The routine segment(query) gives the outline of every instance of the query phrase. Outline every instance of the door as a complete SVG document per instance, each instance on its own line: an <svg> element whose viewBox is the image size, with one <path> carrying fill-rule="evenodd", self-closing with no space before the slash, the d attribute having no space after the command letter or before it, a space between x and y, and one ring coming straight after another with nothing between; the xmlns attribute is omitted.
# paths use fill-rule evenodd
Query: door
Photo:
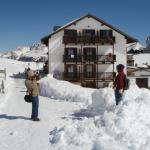
<svg viewBox="0 0 150 150"><path fill-rule="evenodd" d="M148 78L136 78L136 84L141 88L148 88Z"/></svg>

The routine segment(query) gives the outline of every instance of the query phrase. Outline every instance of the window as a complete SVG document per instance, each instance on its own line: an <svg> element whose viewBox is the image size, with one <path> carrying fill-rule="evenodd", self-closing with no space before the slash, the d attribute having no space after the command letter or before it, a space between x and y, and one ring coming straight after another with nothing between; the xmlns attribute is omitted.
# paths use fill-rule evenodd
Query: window
<svg viewBox="0 0 150 150"><path fill-rule="evenodd" d="M67 77L72 78L76 78L77 76L77 66L76 65L72 65L68 64L70 65L66 65L66 73Z"/></svg>
<svg viewBox="0 0 150 150"><path fill-rule="evenodd" d="M77 48L66 48L66 54L69 55L77 55Z"/></svg>
<svg viewBox="0 0 150 150"><path fill-rule="evenodd" d="M92 65L87 65L86 68L86 72L92 72Z"/></svg>
<svg viewBox="0 0 150 150"><path fill-rule="evenodd" d="M100 38L108 38L112 37L112 30L100 30Z"/></svg>
<svg viewBox="0 0 150 150"><path fill-rule="evenodd" d="M70 37L78 36L77 35L77 30L72 29L68 29L67 31L67 28L64 32L66 33L64 34Z"/></svg>
<svg viewBox="0 0 150 150"><path fill-rule="evenodd" d="M67 42L68 43L72 43L77 42L77 30L71 29L67 29L69 30L64 30L65 40L65 44Z"/></svg>
<svg viewBox="0 0 150 150"><path fill-rule="evenodd" d="M84 68L84 77L88 78L92 78L95 77L96 73L96 67L97 66L93 65L88 64L90 65L85 65Z"/></svg>
<svg viewBox="0 0 150 150"><path fill-rule="evenodd" d="M84 48L83 51L84 55L84 59L87 60L95 60L96 58L96 49L94 48Z"/></svg>
<svg viewBox="0 0 150 150"><path fill-rule="evenodd" d="M69 60L75 60L73 59L77 58L77 48L66 48L65 51L65 58Z"/></svg>
<svg viewBox="0 0 150 150"><path fill-rule="evenodd" d="M72 65L71 64L68 68L68 73L73 73L74 71L74 66Z"/></svg>
<svg viewBox="0 0 150 150"><path fill-rule="evenodd" d="M95 30L87 29L85 30L83 30L84 43L85 42L94 42L95 40L94 41L95 35Z"/></svg>

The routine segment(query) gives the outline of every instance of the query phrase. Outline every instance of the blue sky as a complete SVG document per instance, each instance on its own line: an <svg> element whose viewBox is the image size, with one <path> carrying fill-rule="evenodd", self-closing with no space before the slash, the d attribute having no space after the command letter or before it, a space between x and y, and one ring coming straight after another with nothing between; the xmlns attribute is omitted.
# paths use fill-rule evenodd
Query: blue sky
<svg viewBox="0 0 150 150"><path fill-rule="evenodd" d="M29 46L39 41L44 36L51 32L54 25L63 25L74 19L84 15L90 13L104 20L115 27L116 27L130 35L136 38L145 46L145 41L148 35L150 35L150 0L1 0L0 7L0 51L7 51L15 49L18 46Z"/></svg>

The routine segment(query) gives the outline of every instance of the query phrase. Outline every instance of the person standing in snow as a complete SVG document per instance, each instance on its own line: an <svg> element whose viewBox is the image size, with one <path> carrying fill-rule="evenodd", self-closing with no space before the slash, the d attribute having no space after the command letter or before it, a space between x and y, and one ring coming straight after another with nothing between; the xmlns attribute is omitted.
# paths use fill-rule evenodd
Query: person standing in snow
<svg viewBox="0 0 150 150"><path fill-rule="evenodd" d="M120 101L121 101L123 97L124 87L125 83L124 82L125 76L124 69L124 65L122 64L120 64L116 66L117 71L118 73L116 77L115 76L114 85L115 95L116 105L118 105Z"/></svg>
<svg viewBox="0 0 150 150"><path fill-rule="evenodd" d="M40 121L40 119L38 117L39 99L39 84L37 83L36 76L32 70L31 70L29 71L28 72L28 77L25 81L25 85L30 95L31 93L32 97L32 110L31 119L34 121Z"/></svg>

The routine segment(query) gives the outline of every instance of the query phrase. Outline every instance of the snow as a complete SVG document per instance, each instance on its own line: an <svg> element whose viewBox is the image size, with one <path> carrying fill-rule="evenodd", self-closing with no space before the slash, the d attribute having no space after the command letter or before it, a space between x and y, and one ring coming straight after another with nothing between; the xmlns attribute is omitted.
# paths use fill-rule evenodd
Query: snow
<svg viewBox="0 0 150 150"><path fill-rule="evenodd" d="M146 53L144 54L138 54L133 56L134 60L135 60L135 64L139 65L137 66L140 67L148 67L144 65L144 64L148 63L150 66L150 54Z"/></svg>
<svg viewBox="0 0 150 150"><path fill-rule="evenodd" d="M66 81L62 81L60 80L54 79L52 75L48 75L48 76L42 79L41 79L40 83L41 95L44 96L57 100L57 99L62 100L76 102L81 102L85 104L91 104L92 100L91 94L94 90L95 89L85 88L84 88L78 85L74 85L71 83ZM45 88L46 87L48 88Z"/></svg>
<svg viewBox="0 0 150 150"><path fill-rule="evenodd" d="M46 61L48 56L47 57L48 50L48 46L47 48L44 44L38 43L36 44L34 44L29 47L17 47L16 50L11 51L3 53L0 53L0 57L5 58L13 59L18 60L29 61L27 60L34 61L38 60L42 61Z"/></svg>
<svg viewBox="0 0 150 150"><path fill-rule="evenodd" d="M144 46L138 42L136 43L128 44L127 46L127 50L132 50L130 49L137 50L143 50L144 48Z"/></svg>
<svg viewBox="0 0 150 150"><path fill-rule="evenodd" d="M74 120L69 120L67 125L60 127L55 128L50 135L50 141L53 146L53 149L62 149L67 150L71 149L76 150L110 150L108 149L117 150L148 150L150 145L150 140L149 142L150 134L150 121L149 117L150 111L150 91L146 89L139 89L136 85L130 86L130 90L126 91L124 97L123 103L116 107L114 104L114 97L110 97L113 95L113 91L109 88L102 89L97 91L94 95L93 99L94 103L86 110L87 114L84 111L84 117ZM90 111L93 117L89 117ZM93 116L94 111L97 113Z"/></svg>
<svg viewBox="0 0 150 150"><path fill-rule="evenodd" d="M42 120L39 122L34 122L30 120L31 110L31 104L25 103L23 98L25 94L26 90L24 83L24 79L20 78L16 78L16 74L22 73L28 64L28 63L7 59L0 59L0 64L6 69L7 73L7 78L5 82L5 94L0 93L0 122L1 120L0 129L0 150L35 150L39 150L43 149L44 150L51 149L51 145L49 143L49 131L53 130L53 127L65 124L68 121L62 118L68 115L74 111L80 109L80 104L63 101L58 101L60 100L55 101L51 99L40 96L39 116ZM32 69L36 69L36 65L34 62L29 64Z"/></svg>
<svg viewBox="0 0 150 150"><path fill-rule="evenodd" d="M34 122L30 120L31 110L31 104L26 103L23 99L26 89L24 85L23 73L25 68L29 65L32 70L37 70L37 63L22 62L8 59L0 58L1 69L6 68L7 73L7 77L5 81L5 93L0 93L0 150L49 150L47 149L56 150L149 150L150 144L150 116L149 118L150 110L150 91L144 88L140 89L132 81L129 90L125 91L122 102L117 106L115 105L114 90L110 87L95 90L95 89L86 88L64 81L54 79L52 75L50 74L40 80L40 99L39 116L41 120L40 122ZM43 67L40 64L38 68Z"/></svg>

